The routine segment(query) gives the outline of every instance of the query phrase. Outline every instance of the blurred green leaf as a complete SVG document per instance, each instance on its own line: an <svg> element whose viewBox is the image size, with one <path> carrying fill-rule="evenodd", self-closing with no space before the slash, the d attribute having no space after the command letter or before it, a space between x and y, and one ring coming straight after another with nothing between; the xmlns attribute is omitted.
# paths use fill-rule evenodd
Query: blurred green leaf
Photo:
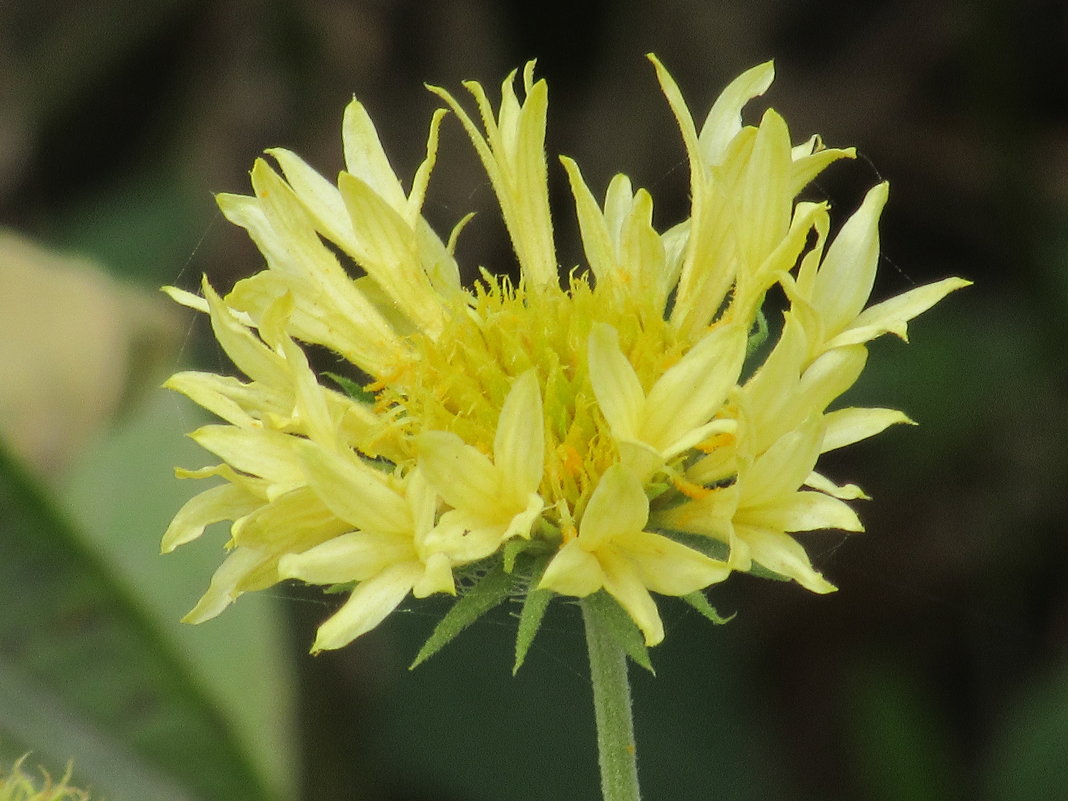
<svg viewBox="0 0 1068 801"><path fill-rule="evenodd" d="M277 593L251 593L214 620L195 626L178 623L206 588L211 575L225 555L224 544L228 536L224 525L209 528L202 538L162 557L159 538L177 509L201 488L203 482L175 480L173 466L198 467L212 458L183 434L208 419L192 402L160 389L129 413L78 460L61 493L64 506L131 596L151 615L160 634L180 654L197 683L225 716L259 772L276 796L291 797L298 751L293 746L293 683L290 644ZM255 665L254 680L250 680L249 665Z"/></svg>
<svg viewBox="0 0 1068 801"><path fill-rule="evenodd" d="M6 748L33 749L39 758L61 766L73 758L79 782L114 801L239 800L258 801L269 797L225 719L197 685L184 662L64 514L42 486L0 448L0 672L0 731Z"/></svg>

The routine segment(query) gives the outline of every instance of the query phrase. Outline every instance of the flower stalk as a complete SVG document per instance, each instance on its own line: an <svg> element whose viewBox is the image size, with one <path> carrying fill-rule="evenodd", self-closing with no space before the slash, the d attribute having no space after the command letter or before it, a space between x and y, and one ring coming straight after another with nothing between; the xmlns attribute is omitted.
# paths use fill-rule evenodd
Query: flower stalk
<svg viewBox="0 0 1068 801"><path fill-rule="evenodd" d="M640 795L637 771L637 756L633 725L627 659L624 650L589 604L584 600L581 605L589 658L597 734L599 762L603 801L639 801Z"/></svg>

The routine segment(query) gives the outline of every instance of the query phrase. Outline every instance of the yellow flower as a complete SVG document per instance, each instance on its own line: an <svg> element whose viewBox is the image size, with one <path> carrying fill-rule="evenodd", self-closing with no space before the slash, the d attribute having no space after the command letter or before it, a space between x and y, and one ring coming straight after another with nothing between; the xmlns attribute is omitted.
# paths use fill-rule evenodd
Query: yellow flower
<svg viewBox="0 0 1068 801"><path fill-rule="evenodd" d="M449 91L431 89L462 122L495 191L522 273L514 283L485 271L473 287L462 287L453 250L465 216L447 238L438 237L422 215L445 109L431 120L425 158L406 193L362 104L351 102L343 121L345 168L335 185L286 149L269 150L282 173L259 159L252 170L253 196L220 195L224 215L247 230L263 254L267 269L239 282L222 299L204 282L203 297L169 288L175 300L209 314L216 337L248 381L201 372L179 372L167 384L223 418L191 435L221 462L180 476L223 480L182 507L164 537L164 551L196 538L213 522L232 521L228 555L189 620L207 620L243 593L287 579L353 587L349 600L320 628L314 648L338 648L377 625L410 594L465 593L484 577L509 576L505 595L543 589L578 598L603 590L624 608L650 645L664 637L653 593L686 597L757 563L820 593L833 588L815 569L793 534L817 528L861 529L848 501L865 496L855 485L838 486L815 470L820 453L862 439L908 418L889 409L827 409L864 369L867 341L888 331L904 337L908 320L966 282L951 278L866 308L878 259L877 225L887 187L876 186L831 242L829 204L796 201L797 195L823 168L853 151L825 148L817 137L794 146L784 119L769 109L755 126L742 124L742 107L772 83L771 63L752 68L726 88L698 130L674 81L654 58L659 83L677 120L690 164L691 214L667 231L653 225L653 197L618 174L599 203L573 160L561 159L570 183L589 271L575 270L561 283L550 214L544 141L548 91L528 63L517 95L515 73L505 80L497 110L480 84L468 82L481 125ZM763 297L778 284L789 303L781 334L762 365L753 362ZM337 355L332 372L317 374L304 351L311 344Z"/></svg>
<svg viewBox="0 0 1068 801"><path fill-rule="evenodd" d="M664 629L649 590L668 595L685 595L727 578L729 566L657 533L644 530L648 522L649 503L640 480L634 473L618 464L608 468L602 476L585 509L577 536L562 547L549 564L539 586L568 595L583 597L604 587L626 610L643 632L647 645L655 645L664 638Z"/></svg>

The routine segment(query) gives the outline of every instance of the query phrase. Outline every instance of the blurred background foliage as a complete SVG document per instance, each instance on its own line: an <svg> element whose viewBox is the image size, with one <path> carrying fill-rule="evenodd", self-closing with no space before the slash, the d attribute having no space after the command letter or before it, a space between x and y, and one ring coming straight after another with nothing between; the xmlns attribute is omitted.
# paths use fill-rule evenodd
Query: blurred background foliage
<svg viewBox="0 0 1068 801"><path fill-rule="evenodd" d="M153 799L541 800L596 797L593 728L582 644L573 608L557 604L518 678L510 677L513 614L506 609L411 674L405 668L442 606L435 600L411 608L350 648L313 659L305 653L330 603L289 586L243 600L217 620L193 629L176 623L204 589L225 537L220 530L162 560L158 536L193 487L173 480L170 467L208 461L182 434L202 422L198 410L154 388L178 366L225 367L202 327L158 298L160 283L195 287L202 272L220 289L261 266L252 245L215 212L211 192L247 192L247 170L265 146L287 145L329 175L340 167L340 112L354 92L368 105L400 175L410 176L421 156L434 99L420 87L475 78L491 85L533 56L550 85L549 153L575 156L596 193L621 169L653 192L664 227L684 213L687 183L679 138L643 54L658 52L700 115L731 76L773 56L779 77L769 96L799 140L819 131L830 145L858 145L862 158L834 166L811 192L832 200L843 217L881 176L894 186L884 221L881 297L952 274L977 282L914 325L911 346L880 340L851 401L901 407L921 423L853 448L829 462L831 477L860 481L875 498L863 506L866 535L811 535L816 564L842 588L829 598L739 575L711 594L719 609L739 616L715 630L681 606L663 603L670 636L652 655L659 675L634 677L642 775L648 798L1044 801L1068 796L1068 547L1065 535L1068 421L1064 346L1068 317L1068 10L1055 0L803 2L389 0L85 0L0 3L0 422L4 435L0 494L0 756L9 762L27 749L56 776L73 756L76 779L115 801ZM457 125L447 124L426 214L446 231L468 210L492 211L492 193ZM513 263L499 223L483 212L461 240L463 263L508 271ZM550 164L562 263L581 261L562 169Z"/></svg>

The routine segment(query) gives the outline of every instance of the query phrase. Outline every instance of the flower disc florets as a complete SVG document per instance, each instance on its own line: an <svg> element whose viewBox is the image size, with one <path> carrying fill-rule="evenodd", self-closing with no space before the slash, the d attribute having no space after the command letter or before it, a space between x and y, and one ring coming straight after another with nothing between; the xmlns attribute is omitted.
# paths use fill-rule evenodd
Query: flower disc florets
<svg viewBox="0 0 1068 801"><path fill-rule="evenodd" d="M822 528L862 529L847 501L864 495L855 485L838 486L814 470L819 454L878 433L906 416L890 409L826 409L861 374L869 340L888 331L905 337L907 321L967 282L950 278L866 308L878 259L877 223L888 189L878 184L830 243L828 205L795 200L802 188L828 164L853 152L824 148L817 138L792 146L784 120L769 109L756 127L741 125L741 108L771 84L771 64L757 66L729 85L698 132L672 79L654 58L662 89L677 120L690 163L692 208L689 218L662 233L652 225L652 197L619 174L599 204L573 161L562 159L574 197L589 271L572 271L561 287L548 202L544 141L547 89L527 65L521 102L509 75L496 113L479 83L468 83L484 128L446 91L432 88L463 123L494 187L522 272L517 285L487 273L470 288L462 287L452 249L464 219L445 243L421 215L444 109L432 119L426 157L406 194L394 173L363 106L353 100L343 121L346 167L334 186L288 150L271 150L282 175L260 160L252 170L253 196L219 196L226 217L249 230L268 266L220 298L205 281L203 297L169 289L175 299L208 313L218 340L249 381L202 373L178 373L167 383L226 420L192 434L223 463L181 475L224 479L183 506L163 539L165 551L198 537L209 523L231 519L231 551L189 620L209 619L242 593L288 579L353 587L347 603L320 628L315 648L338 648L376 625L410 594L456 593L458 577L481 576L477 611L512 594L526 595L521 630L535 628L549 593L585 598L604 589L653 645L664 635L652 593L680 596L711 612L699 591L737 571L760 566L822 593L834 589L813 567L793 533ZM761 364L746 364L765 325L759 307L775 284L790 303L777 340ZM324 346L348 363L334 373L315 374L300 343ZM461 597L455 631L467 622Z"/></svg>

